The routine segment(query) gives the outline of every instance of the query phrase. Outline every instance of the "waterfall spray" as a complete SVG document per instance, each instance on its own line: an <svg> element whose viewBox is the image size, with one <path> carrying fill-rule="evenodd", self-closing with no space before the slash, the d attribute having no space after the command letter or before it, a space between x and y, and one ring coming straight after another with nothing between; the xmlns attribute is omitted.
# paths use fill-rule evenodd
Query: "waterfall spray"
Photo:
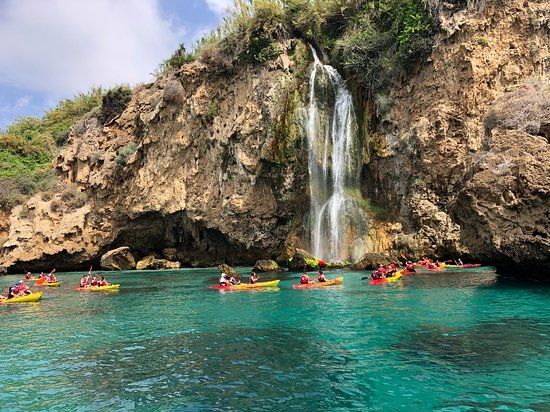
<svg viewBox="0 0 550 412"><path fill-rule="evenodd" d="M365 214L358 202L346 192L358 193L358 173L360 169L360 154L357 139L357 126L352 97L344 81L335 68L320 61L314 48L310 46L314 59L309 81L309 100L307 111L308 167L309 172L311 201L310 212L311 238L313 253L323 259L347 259L350 255L350 241L348 234L362 232L366 224Z"/></svg>

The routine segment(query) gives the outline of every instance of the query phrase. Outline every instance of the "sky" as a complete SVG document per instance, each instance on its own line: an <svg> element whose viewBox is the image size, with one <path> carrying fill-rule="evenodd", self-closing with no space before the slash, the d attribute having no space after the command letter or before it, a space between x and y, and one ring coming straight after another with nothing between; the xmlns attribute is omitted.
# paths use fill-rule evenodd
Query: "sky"
<svg viewBox="0 0 550 412"><path fill-rule="evenodd" d="M86 92L93 86L111 87L120 84L135 84L152 80L152 74L161 62L172 54L183 41L189 49L202 34L214 28L222 19L233 0L0 0L0 130L5 130L8 125L20 117L29 116L41 117L45 111L56 106L57 102L81 92Z"/></svg>

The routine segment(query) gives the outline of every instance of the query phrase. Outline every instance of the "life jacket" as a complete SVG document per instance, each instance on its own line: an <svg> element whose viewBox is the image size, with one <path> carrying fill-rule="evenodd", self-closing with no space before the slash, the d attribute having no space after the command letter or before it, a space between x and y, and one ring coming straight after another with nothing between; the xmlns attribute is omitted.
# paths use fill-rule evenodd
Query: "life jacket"
<svg viewBox="0 0 550 412"><path fill-rule="evenodd" d="M383 267L382 267L377 270L380 274L384 274L387 273L387 269Z"/></svg>
<svg viewBox="0 0 550 412"><path fill-rule="evenodd" d="M326 280L324 276L324 274L320 274L317 276L317 280L320 282L325 282Z"/></svg>
<svg viewBox="0 0 550 412"><path fill-rule="evenodd" d="M102 280L99 285L100 286L107 286L108 284L106 280Z"/></svg>
<svg viewBox="0 0 550 412"><path fill-rule="evenodd" d="M301 284L305 284L309 283L309 279L307 275L303 274L305 275L301 275L301 279L300 280Z"/></svg>
<svg viewBox="0 0 550 412"><path fill-rule="evenodd" d="M56 277L54 275L50 275L48 278L48 282L52 283L57 281Z"/></svg>
<svg viewBox="0 0 550 412"><path fill-rule="evenodd" d="M92 280L91 285L92 286L98 286L98 281L96 280Z"/></svg>
<svg viewBox="0 0 550 412"><path fill-rule="evenodd" d="M406 267L407 270L409 271L413 271L414 269L414 265L412 264L408 264Z"/></svg>
<svg viewBox="0 0 550 412"><path fill-rule="evenodd" d="M25 277L27 280L32 278L32 276L29 272L28 275L27 273Z"/></svg>
<svg viewBox="0 0 550 412"><path fill-rule="evenodd" d="M80 282L80 287L85 287L87 284L88 283L87 278L82 278Z"/></svg>

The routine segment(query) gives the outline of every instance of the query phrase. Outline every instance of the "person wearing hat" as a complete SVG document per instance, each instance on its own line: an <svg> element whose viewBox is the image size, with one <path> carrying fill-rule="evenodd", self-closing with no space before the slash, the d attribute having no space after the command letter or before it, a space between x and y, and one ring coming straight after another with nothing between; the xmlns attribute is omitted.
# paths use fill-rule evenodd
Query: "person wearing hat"
<svg viewBox="0 0 550 412"><path fill-rule="evenodd" d="M14 291L15 295L31 294L32 293L27 285L21 280L20 280L15 283L16 286Z"/></svg>

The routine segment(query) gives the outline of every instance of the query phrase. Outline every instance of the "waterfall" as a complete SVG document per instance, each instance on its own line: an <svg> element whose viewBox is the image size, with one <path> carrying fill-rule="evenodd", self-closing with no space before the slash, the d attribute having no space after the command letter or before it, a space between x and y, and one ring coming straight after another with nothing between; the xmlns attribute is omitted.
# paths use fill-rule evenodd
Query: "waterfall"
<svg viewBox="0 0 550 412"><path fill-rule="evenodd" d="M344 80L333 66L323 64L319 59L314 48L310 46L314 58L309 81L309 100L307 111L308 166L310 182L310 236L312 251L318 257L325 260L352 258L352 243L364 234L366 226L366 215L356 198L360 198L358 180L361 162L360 149L357 139L357 126L352 98Z"/></svg>

